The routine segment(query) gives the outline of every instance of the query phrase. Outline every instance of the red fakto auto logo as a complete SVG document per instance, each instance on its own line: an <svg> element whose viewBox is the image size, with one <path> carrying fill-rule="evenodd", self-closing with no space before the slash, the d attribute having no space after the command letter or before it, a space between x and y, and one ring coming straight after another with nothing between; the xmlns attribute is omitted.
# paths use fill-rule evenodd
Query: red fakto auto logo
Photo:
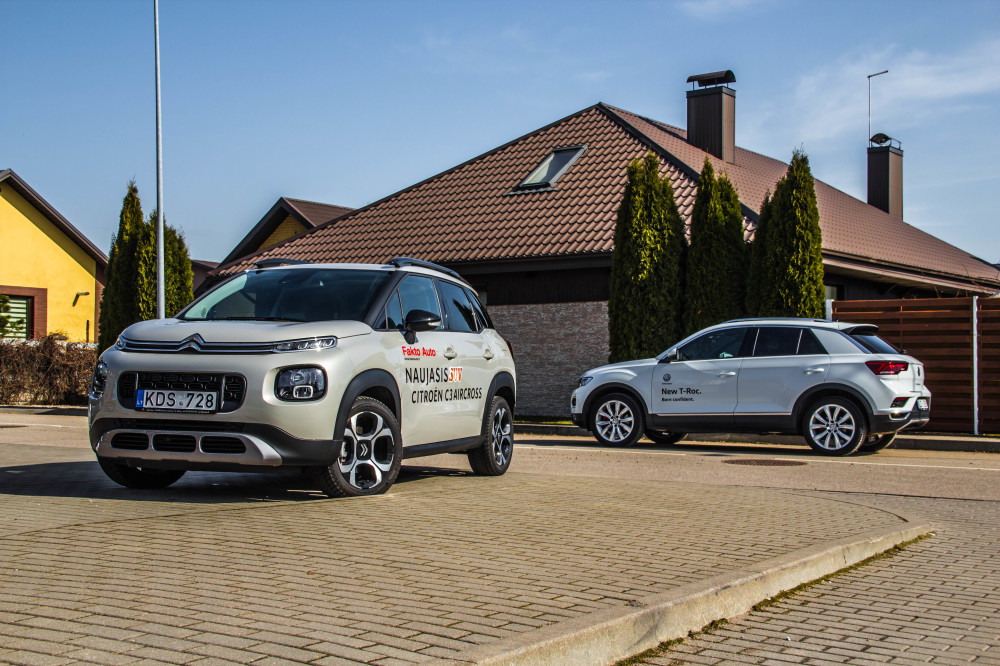
<svg viewBox="0 0 1000 666"><path fill-rule="evenodd" d="M426 348L411 346L403 346L401 347L404 358L408 359L424 357L436 357L436 350L430 348Z"/></svg>

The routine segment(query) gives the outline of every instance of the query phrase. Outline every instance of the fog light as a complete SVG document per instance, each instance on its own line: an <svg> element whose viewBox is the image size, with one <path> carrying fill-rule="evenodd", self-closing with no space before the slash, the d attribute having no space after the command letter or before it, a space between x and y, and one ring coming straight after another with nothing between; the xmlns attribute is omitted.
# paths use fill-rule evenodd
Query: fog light
<svg viewBox="0 0 1000 666"><path fill-rule="evenodd" d="M326 376L322 368L314 367L298 367L284 369L278 373L275 386L275 394L279 399L289 401L303 401L320 399L325 393Z"/></svg>

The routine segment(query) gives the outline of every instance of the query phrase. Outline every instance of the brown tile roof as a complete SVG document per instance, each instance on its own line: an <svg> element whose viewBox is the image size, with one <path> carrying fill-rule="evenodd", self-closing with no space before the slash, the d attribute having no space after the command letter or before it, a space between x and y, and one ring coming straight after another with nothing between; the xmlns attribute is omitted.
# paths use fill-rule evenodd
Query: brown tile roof
<svg viewBox="0 0 1000 666"><path fill-rule="evenodd" d="M784 174L788 164L737 147L735 164L726 163L686 143L684 130L599 103L517 139L433 177L306 232L265 251L229 264L236 257L226 259L219 273L231 273L252 265L252 261L265 257L284 257L310 261L380 262L401 254L444 263L554 257L606 255L612 248L616 212L624 190L627 163L653 149L663 161L662 172L671 178L681 216L690 217L700 171L707 154L717 172L726 172L738 190L748 222L754 223L764 196ZM959 282L1000 286L1000 273L993 266L817 180L816 185L825 254L924 274L957 278ZM517 192L513 190L553 149L585 144L586 150L549 191Z"/></svg>
<svg viewBox="0 0 1000 666"><path fill-rule="evenodd" d="M281 197L241 241L234 248L220 264L226 264L253 253L268 236L290 215L300 221L305 228L311 229L332 221L354 210L351 208L285 197Z"/></svg>

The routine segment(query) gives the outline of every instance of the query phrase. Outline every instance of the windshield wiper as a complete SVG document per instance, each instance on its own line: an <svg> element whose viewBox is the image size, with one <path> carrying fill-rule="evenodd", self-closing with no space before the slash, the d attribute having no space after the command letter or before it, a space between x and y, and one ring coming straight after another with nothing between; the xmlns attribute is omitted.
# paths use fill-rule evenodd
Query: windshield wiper
<svg viewBox="0 0 1000 666"><path fill-rule="evenodd" d="M254 321L276 321L299 322L307 321L302 319L283 317L264 317L242 316L228 316L220 319L223 320Z"/></svg>

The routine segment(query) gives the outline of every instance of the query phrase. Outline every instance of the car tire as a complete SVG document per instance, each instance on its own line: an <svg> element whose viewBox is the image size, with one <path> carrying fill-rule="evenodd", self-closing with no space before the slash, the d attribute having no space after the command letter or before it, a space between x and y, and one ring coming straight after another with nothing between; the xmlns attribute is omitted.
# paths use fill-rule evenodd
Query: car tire
<svg viewBox="0 0 1000 666"><path fill-rule="evenodd" d="M133 489L161 489L169 486L178 480L185 474L184 470L161 469L141 467L135 467L110 459L98 457L98 463L107 476L116 483L122 486Z"/></svg>
<svg viewBox="0 0 1000 666"><path fill-rule="evenodd" d="M467 453L471 468L477 475L494 476L503 475L509 467L512 458L514 442L513 427L513 415L508 403L503 397L494 396L485 415L482 428L482 443Z"/></svg>
<svg viewBox="0 0 1000 666"><path fill-rule="evenodd" d="M629 395L622 393L612 393L599 398L593 410L590 423L591 431L599 443L610 446L625 447L635 446L644 433L644 414L637 401Z"/></svg>
<svg viewBox="0 0 1000 666"><path fill-rule="evenodd" d="M896 432L883 434L870 434L866 440L859 448L859 452L864 453L872 453L880 451L890 446L897 434Z"/></svg>
<svg viewBox="0 0 1000 666"><path fill-rule="evenodd" d="M837 396L831 396L814 402L805 413L802 431L809 446L821 454L833 456L845 456L854 453L868 438L867 424L864 413L853 401Z"/></svg>
<svg viewBox="0 0 1000 666"><path fill-rule="evenodd" d="M361 396L355 399L349 412L343 435L340 454L331 465L312 468L311 477L320 490L330 497L346 497L376 495L386 492L398 477L402 458L402 439L398 421L390 409L380 401L367 396Z"/></svg>
<svg viewBox="0 0 1000 666"><path fill-rule="evenodd" d="M645 436L653 442L660 445L674 445L681 441L687 437L687 433L683 433L667 431L659 431L648 429L645 432Z"/></svg>

